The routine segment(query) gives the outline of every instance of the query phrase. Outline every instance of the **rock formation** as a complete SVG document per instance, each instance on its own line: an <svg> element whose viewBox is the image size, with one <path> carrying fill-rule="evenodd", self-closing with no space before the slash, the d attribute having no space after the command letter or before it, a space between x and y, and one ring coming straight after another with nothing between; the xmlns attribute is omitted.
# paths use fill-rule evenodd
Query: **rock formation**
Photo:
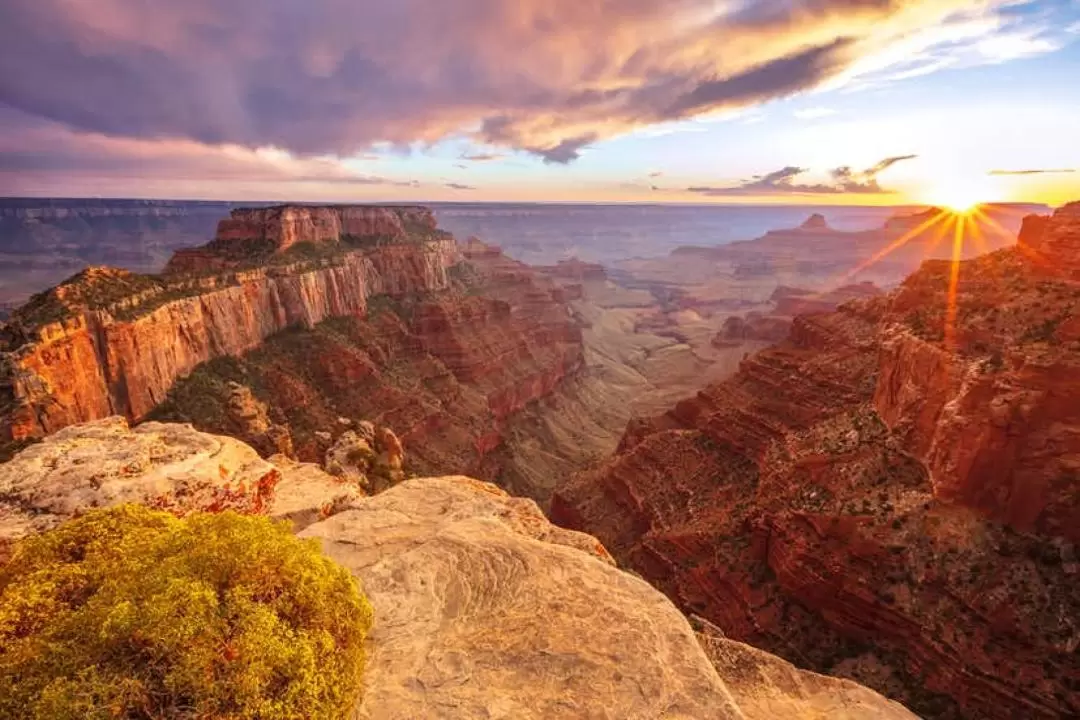
<svg viewBox="0 0 1080 720"><path fill-rule="evenodd" d="M1019 242L1029 260L1040 266L1051 275L1060 275L1074 279L1080 279L1080 202L1074 202L1059 209L1054 215L1052 221L1039 216L1033 216L1026 219L1019 238Z"/></svg>
<svg viewBox="0 0 1080 720"><path fill-rule="evenodd" d="M166 267L166 274L212 272L240 266L254 257L263 258L287 253L301 244L311 247L334 246L344 241L354 245L369 246L403 243L437 236L436 222L430 210L423 207L393 206L309 206L284 205L268 208L242 208L233 210L228 218L220 222L214 241L203 247L178 250Z"/></svg>
<svg viewBox="0 0 1080 720"><path fill-rule="evenodd" d="M867 282L845 286L827 292L818 292L785 286L777 287L769 300L775 304L769 314L753 311L742 316L734 315L728 318L712 342L718 347L736 347L747 341L763 341L773 343L781 341L789 334L794 317L798 315L833 312L841 304L856 299L874 297L883 293L872 283Z"/></svg>
<svg viewBox="0 0 1080 720"><path fill-rule="evenodd" d="M515 413L549 394L582 365L581 331L565 304L564 287L476 241L460 248L436 228L429 212L416 208L289 207L238 211L223 223L217 239L197 252L217 260L199 270L152 277L108 269L89 269L18 310L6 333L9 350L0 363L0 440L15 445L78 422L120 413L135 422L148 417L194 423L201 429L244 438L266 456L279 453L321 463L344 429L337 418L368 418L398 433L372 442L380 490L403 478L402 449L410 448L411 470L429 473L457 471L494 479L504 473L503 428ZM254 266L242 258L251 241L274 246L256 248ZM517 492L536 495L537 489L516 485Z"/></svg>
<svg viewBox="0 0 1080 720"><path fill-rule="evenodd" d="M204 508L221 500L246 511L256 510L303 525L316 521L324 511L361 496L356 486L333 478L314 466L298 464L281 457L266 462L249 446L232 438L198 432L186 425L147 423L131 428L123 417L112 417L94 422L71 426L26 449L9 462L0 465L0 541L8 541L50 528L86 508L106 507L129 502L148 504L175 510ZM268 505L256 508L245 499L256 499L261 491Z"/></svg>
<svg viewBox="0 0 1080 720"><path fill-rule="evenodd" d="M459 476L410 480L374 498L364 499L311 466L271 466L240 442L195 432L190 427L148 423L132 430L121 417L64 429L0 468L0 538L13 538L40 531L81 510L122 502L153 502L160 493L175 495L190 482L215 484L255 477L267 470L283 473L270 514L292 517L302 536L319 539L328 554L358 576L376 614L357 718L471 720L480 717L548 718L552 717L705 718L720 720L794 720L825 715L842 720L914 720L902 707L851 683L795 670L781 661L708 632L695 633L673 605L645 582L615 568L609 555L594 538L551 525L532 501L511 497L491 485Z"/></svg>
<svg viewBox="0 0 1080 720"><path fill-rule="evenodd" d="M7 399L0 411L0 437L16 440L44 435L70 424L118 413L139 420L163 400L174 382L208 359L250 351L271 335L291 326L310 327L330 317L365 313L370 296L398 296L442 290L451 286L447 270L461 260L452 238L425 239L421 242L391 244L359 252L344 252L334 257L275 265L199 278L138 276L120 271L92 269L40 296L14 314L0 371L0 398Z"/></svg>
<svg viewBox="0 0 1080 720"><path fill-rule="evenodd" d="M263 457L279 454L291 457L295 454L291 434L287 427L273 422L270 417L267 405L256 398L249 387L235 382L230 382L228 387L229 393L226 400L227 417L230 425L228 434L253 446Z"/></svg>
<svg viewBox="0 0 1080 720"><path fill-rule="evenodd" d="M1075 551L1080 513L1080 288L1069 272L1076 206L1068 206L1045 223L1029 222L1025 243L961 264L955 294L950 293L952 267L931 260L891 296L845 304L837 313L797 317L788 340L745 360L735 378L707 388L660 417L632 422L615 457L603 467L567 482L552 499L553 519L596 535L617 557L652 581L686 610L702 615L729 634L809 668L853 678L893 696L929 718L1065 718L1080 714L1080 598L1075 589L1080 566Z"/></svg>
<svg viewBox="0 0 1080 720"><path fill-rule="evenodd" d="M339 436L326 454L323 466L331 475L356 484L370 493L380 493L399 483L405 478L404 467L405 454L400 440L390 428L376 426L366 421L357 424L357 431L348 430Z"/></svg>
<svg viewBox="0 0 1080 720"><path fill-rule="evenodd" d="M507 468L501 455L505 426L516 413L550 393L583 365L582 333L566 304L566 287L477 241L459 249L452 238L435 228L430 212L419 208L281 207L238 211L222 224L218 238L163 276L143 276L109 268L90 268L18 309L0 340L8 350L0 356L0 457L28 441L77 422L119 414L137 422L147 417L195 423L198 428L244 438L266 456L279 453L321 463L344 429L337 418L368 418L398 433L373 444L379 473L389 485L403 478L402 450L409 447L414 472L458 471L495 479ZM562 271L591 276L596 272L569 263ZM540 491L508 480L507 485L529 495Z"/></svg>
<svg viewBox="0 0 1080 720"><path fill-rule="evenodd" d="M799 228L803 230L820 231L826 231L831 229L828 224L825 217L821 214L815 213L810 216Z"/></svg>
<svg viewBox="0 0 1080 720"><path fill-rule="evenodd" d="M323 466L331 475L355 484L370 492L372 486L368 476L374 468L376 459L374 447L374 425L369 436L350 430L340 435L325 455Z"/></svg>
<svg viewBox="0 0 1080 720"><path fill-rule="evenodd" d="M267 240L274 246L275 252L283 252L299 242L324 243L336 243L343 236L366 237L382 237L402 241L418 229L435 231L436 223L431 211L425 207L335 206L302 206L286 205L270 208L245 208L232 211L231 216L219 224L217 239L221 244L249 240Z"/></svg>
<svg viewBox="0 0 1080 720"><path fill-rule="evenodd" d="M280 263L208 276L145 276L117 270L91 268L36 298L14 313L8 329L0 385L6 400L0 421L0 435L13 440L44 435L69 424L119 414L138 420L162 400L173 382L210 358L247 352L274 333L295 325L310 327L330 317L366 312L368 297L427 293L449 287L448 269L461 260L452 238L423 234L412 240L308 260L284 255ZM298 241L295 232L326 224L338 231L398 232L391 240L402 240L412 230L432 231L431 215L418 208L280 208L240 210L221 225L226 233L208 247L221 257L230 258L238 223L283 251Z"/></svg>
<svg viewBox="0 0 1080 720"><path fill-rule="evenodd" d="M249 353L204 364L174 387L163 405L154 412L155 419L190 422L209 432L230 432L222 399L231 380L250 386L278 423L289 426L298 458L321 463L349 426L338 420L364 418L393 430L407 454L408 472L426 474L453 471L500 481L516 492L543 499L543 490L507 476L506 427L525 407L550 395L565 379L577 373L583 364L582 332L562 299L561 287L486 245L465 243L462 249L463 262L452 267L445 290L412 293L373 299L366 313L342 316L306 329L295 329L273 336ZM391 451L382 476L399 478L403 469ZM374 437L368 442L378 457L384 453Z"/></svg>
<svg viewBox="0 0 1080 720"><path fill-rule="evenodd" d="M562 717L766 719L791 720L815 717L911 720L911 713L856 685L787 668L776 659L716 637L709 644L714 668L688 624L671 603L644 582L615 568L605 550L591 537L551 526L533 502L511 497L491 485L460 477L414 479L378 496L360 501L303 531L302 536L320 539L326 552L358 576L376 612L359 718L385 719L511 717L524 719Z"/></svg>
<svg viewBox="0 0 1080 720"><path fill-rule="evenodd" d="M739 347L746 341L778 342L786 337L790 331L792 318L764 315L758 312L752 312L742 316L732 316L727 319L719 332L713 339L713 346L720 348Z"/></svg>

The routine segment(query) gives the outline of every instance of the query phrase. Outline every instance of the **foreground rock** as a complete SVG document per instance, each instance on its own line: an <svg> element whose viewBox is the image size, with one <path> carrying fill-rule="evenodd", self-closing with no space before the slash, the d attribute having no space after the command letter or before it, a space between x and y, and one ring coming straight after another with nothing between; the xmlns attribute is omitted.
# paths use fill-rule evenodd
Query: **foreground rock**
<svg viewBox="0 0 1080 720"><path fill-rule="evenodd" d="M1065 718L1080 715L1080 565L1075 544L1080 538L1080 291L1073 272L1078 204L1045 221L1026 223L1020 246L962 263L953 294L950 263L930 260L892 296L845 304L837 313L797 317L788 340L745 360L734 379L708 387L661 416L631 422L616 456L602 468L564 483L552 501L554 520L597 536L614 555L657 585L687 611L700 614L730 635L815 670L854 678L933 718Z"/></svg>
<svg viewBox="0 0 1080 720"><path fill-rule="evenodd" d="M725 639L709 627L696 633L668 599L640 579L619 570L596 538L550 525L533 501L511 497L492 485L463 477L409 480L375 497L362 499L315 467L278 456L271 465L239 441L200 433L186 426L148 423L131 430L121 417L64 429L0 467L0 539L11 539L46 529L85 509L125 502L160 504L161 497L180 499L191 486L233 487L280 475L269 514L292 518L304 537L318 538L328 553L358 576L375 609L363 698L355 717L380 719L579 718L702 720L797 720L823 716L843 720L914 720L904 708L852 683L799 671L778 659Z"/></svg>
<svg viewBox="0 0 1080 720"><path fill-rule="evenodd" d="M53 527L78 512L91 508L134 502L176 510L214 508L264 512L302 526L318 520L322 514L361 496L356 486L336 480L317 467L293 462L280 455L274 464L261 458L251 447L231 438L199 432L186 425L146 423L133 429L119 416L63 429L42 442L25 449L11 461L0 465L0 540L12 540Z"/></svg>
<svg viewBox="0 0 1080 720"><path fill-rule="evenodd" d="M532 501L511 497L491 485L461 477L411 480L378 496L358 501L342 512L307 528L301 536L319 538L328 554L358 575L373 605L376 618L359 717L386 720L422 718L548 718L801 720L808 717L914 719L901 707L852 684L797 671L777 659L717 637L708 646L718 665L714 667L686 620L666 598L643 581L615 568L604 549L592 537L551 526Z"/></svg>

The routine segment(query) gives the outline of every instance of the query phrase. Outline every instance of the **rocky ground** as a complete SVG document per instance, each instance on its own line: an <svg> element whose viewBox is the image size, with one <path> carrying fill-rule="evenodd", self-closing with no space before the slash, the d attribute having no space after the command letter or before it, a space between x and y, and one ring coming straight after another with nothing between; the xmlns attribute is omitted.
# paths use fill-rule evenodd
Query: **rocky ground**
<svg viewBox="0 0 1080 720"><path fill-rule="evenodd" d="M161 507L162 493L175 498L193 480L221 487L256 483L268 474L279 476L263 507L246 509L291 519L302 537L318 538L327 553L357 576L374 609L363 690L355 717L384 719L509 717L650 718L661 717L727 720L801 720L808 717L901 720L915 718L902 707L852 683L800 671L774 657L725 639L706 625L695 631L669 600L640 579L618 569L596 539L551 525L532 501L512 497L492 485L463 477L414 479L373 497L313 466L268 463L239 441L200 433L185 426L148 423L132 430L121 417L66 428L0 467L0 528L8 540L48 527L83 509L139 501Z"/></svg>

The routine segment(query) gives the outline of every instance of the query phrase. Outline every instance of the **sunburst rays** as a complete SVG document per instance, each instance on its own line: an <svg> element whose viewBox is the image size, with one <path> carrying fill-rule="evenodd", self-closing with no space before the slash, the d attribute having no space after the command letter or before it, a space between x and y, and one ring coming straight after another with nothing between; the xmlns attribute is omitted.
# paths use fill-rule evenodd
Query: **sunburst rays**
<svg viewBox="0 0 1080 720"><path fill-rule="evenodd" d="M958 334L959 302L962 267L968 247L974 248L977 254L984 254L993 248L986 235L991 234L998 240L1012 239L1016 236L988 211L990 207L976 204L964 210L940 209L929 218L892 241L829 286L836 287L842 286L902 248L917 240L923 241L922 259L927 260L933 256L946 238L951 236L947 293L943 334L945 347L951 352L956 352L959 342ZM995 205L991 211L997 216L1024 215L1022 210Z"/></svg>

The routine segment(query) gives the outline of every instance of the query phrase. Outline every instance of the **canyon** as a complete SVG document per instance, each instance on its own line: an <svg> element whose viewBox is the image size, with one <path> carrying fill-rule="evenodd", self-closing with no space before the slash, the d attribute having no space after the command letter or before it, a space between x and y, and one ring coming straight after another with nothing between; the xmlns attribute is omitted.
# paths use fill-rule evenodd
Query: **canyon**
<svg viewBox="0 0 1080 720"><path fill-rule="evenodd" d="M73 423L119 414L135 422L146 418L193 423L200 429L239 436L267 453L285 448L302 461L320 461L347 429L340 419L370 419L394 429L409 452L410 473L462 472L487 479L546 504L557 478L611 453L631 415L657 412L702 382L730 375L747 346L715 347L716 322L687 315L677 327L656 310L657 298L647 291L626 289L611 280L602 266L570 261L529 268L476 239L459 242L438 228L431 211L414 207L342 207L278 206L235 209L207 245L177 250L161 275L147 276L112 268L90 267L18 308L2 331L4 350L0 372L0 438L10 451ZM273 439L229 413L232 384L244 386L266 405Z"/></svg>
<svg viewBox="0 0 1080 720"><path fill-rule="evenodd" d="M308 525L359 501L358 496L414 476L468 475L534 501L559 525L595 536L618 562L664 592L693 622L699 644L725 678L755 663L754 677L817 688L797 667L854 680L934 719L1067 717L1080 712L1080 600L1075 591L1080 520L1080 324L1080 204L1021 219L1015 207L988 208L964 222L959 271L948 261L959 218L937 210L892 217L877 230L837 230L821 214L753 241L677 248L668 256L585 262L539 246L530 251L547 264L525 265L498 245L449 235L429 209L411 206L277 206L233 208L208 244L177 248L158 276L93 265L32 299L0 326L0 457L22 456L78 436L90 420L93 438L145 432L154 445L171 441L178 423L247 443L259 452L229 450L218 482L251 484L273 472L290 505L269 512ZM345 483L360 429L377 427L394 438L378 450L396 456L393 479L378 487ZM35 531L67 513L65 504L25 511L41 498L32 492L0 512L1 525ZM101 495L100 480L79 485L79 498ZM67 470L50 475L50 492L60 495ZM90 442L62 451L81 458L94 452ZM458 493L436 483L427 490L452 499ZM353 539L335 549L348 566ZM318 465L342 470L328 485ZM754 705L755 679L738 705ZM761 708L789 706L767 694ZM54 453L44 465L67 467Z"/></svg>
<svg viewBox="0 0 1080 720"><path fill-rule="evenodd" d="M661 589L687 612L703 616L736 638L821 672L853 678L933 718L1071 717L1080 712L1080 599L1075 590L1080 567L1075 546L1080 519L1080 341L1077 322L1080 204L1074 202L1046 218L1026 219L1017 245L958 263L930 259L889 295L846 302L835 312L799 316L784 342L746 358L733 378L711 385L662 414L630 423L615 456L594 470L578 474L557 487L550 510L555 522L596 535L615 556Z"/></svg>
<svg viewBox="0 0 1080 720"><path fill-rule="evenodd" d="M394 428L409 449L414 471L471 471L485 477L499 476L503 427L516 412L549 393L582 364L581 332L564 301L567 290L478 241L458 245L423 208L285 206L237 210L220 224L218 237L203 247L178 251L161 276L144 276L109 268L89 268L18 309L4 328L5 351L0 372L0 435L13 449L72 424L119 414L135 422L151 417L188 421L203 429L243 434L228 411L228 381L253 389L273 420L290 435L287 445L301 460L320 460L347 427L341 418L374 420Z"/></svg>

